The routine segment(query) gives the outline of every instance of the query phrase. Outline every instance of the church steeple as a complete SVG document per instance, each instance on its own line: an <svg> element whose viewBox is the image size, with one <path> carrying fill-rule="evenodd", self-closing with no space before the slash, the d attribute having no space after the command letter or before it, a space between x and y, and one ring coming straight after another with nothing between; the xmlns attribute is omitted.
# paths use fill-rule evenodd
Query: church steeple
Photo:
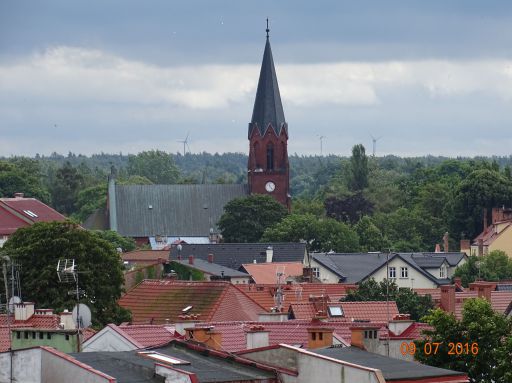
<svg viewBox="0 0 512 383"><path fill-rule="evenodd" d="M251 136L253 129L258 128L263 137L270 124L278 137L283 129L287 129L283 108L281 100L277 78L269 39L268 18L267 20L267 35L265 48L261 67L258 85L251 122L249 125L248 135Z"/></svg>
<svg viewBox="0 0 512 383"><path fill-rule="evenodd" d="M285 119L269 39L268 19L266 41L252 117L249 127L248 134L249 143L248 180L250 193L254 193L271 195L278 201L290 209L289 178L289 165L287 149L288 129Z"/></svg>

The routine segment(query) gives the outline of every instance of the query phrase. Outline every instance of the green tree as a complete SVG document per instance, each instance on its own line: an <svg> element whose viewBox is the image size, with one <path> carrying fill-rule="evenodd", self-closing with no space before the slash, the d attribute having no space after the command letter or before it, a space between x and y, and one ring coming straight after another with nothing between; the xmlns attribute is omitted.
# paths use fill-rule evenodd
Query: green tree
<svg viewBox="0 0 512 383"><path fill-rule="evenodd" d="M219 221L218 226L225 241L239 243L258 242L266 229L279 222L288 214L287 209L273 198L269 196L257 194L234 199L226 204L224 208L224 212Z"/></svg>
<svg viewBox="0 0 512 383"><path fill-rule="evenodd" d="M357 290L351 290L343 300L346 301L386 301L386 295L390 301L395 301L400 313L410 314L412 319L416 320L420 320L423 316L427 315L434 306L432 299L430 295L420 296L415 292L408 288L399 288L394 281L385 280L378 283L372 278L368 280L360 283ZM389 291L388 289L389 282Z"/></svg>
<svg viewBox="0 0 512 383"><path fill-rule="evenodd" d="M261 240L265 242L270 242L274 241L281 242L292 242L307 241L309 250L314 251L322 251L327 252L332 250L338 252L353 252L359 250L359 239L354 230L347 225L330 218L318 218L310 214L298 215L300 214L292 214L283 219L283 220L265 231Z"/></svg>
<svg viewBox="0 0 512 383"><path fill-rule="evenodd" d="M88 218L94 211L106 205L107 193L107 184L103 183L95 186L89 187L79 191L77 195L75 206L76 206L76 212L73 216L74 219L75 217L78 221L82 222Z"/></svg>
<svg viewBox="0 0 512 383"><path fill-rule="evenodd" d="M373 205L369 200L364 197L363 193L358 192L343 198L333 197L327 198L324 203L326 214L327 216L346 223L355 224L360 220L362 216L371 215L373 211Z"/></svg>
<svg viewBox="0 0 512 383"><path fill-rule="evenodd" d="M48 191L43 185L41 180L42 176L40 167L37 161L24 158L20 158L15 161L10 162L4 161L0 161L0 197L13 197L16 192L24 193L25 197L34 197L48 204L50 198Z"/></svg>
<svg viewBox="0 0 512 383"><path fill-rule="evenodd" d="M365 147L361 144L357 144L352 149L352 156L350 159L350 172L349 189L354 192L363 190L364 188L368 187L368 159L365 152Z"/></svg>
<svg viewBox="0 0 512 383"><path fill-rule="evenodd" d="M53 207L58 211L66 215L70 215L76 211L76 202L78 193L83 188L84 184L82 175L68 161L61 168L57 170L55 180L51 190L52 202Z"/></svg>
<svg viewBox="0 0 512 383"><path fill-rule="evenodd" d="M127 169L130 176L136 175L145 177L155 184L173 184L178 182L180 176L179 171L174 162L173 157L169 154L159 150L152 150L150 151L144 151L135 155L130 155L128 158L128 164Z"/></svg>
<svg viewBox="0 0 512 383"><path fill-rule="evenodd" d="M454 273L454 277L460 277L463 285L466 286L470 283L478 279L482 279L488 281L495 281L508 280L512 279L512 261L505 252L499 250L495 250L486 255L479 257L473 255L469 257L467 262L457 268Z"/></svg>
<svg viewBox="0 0 512 383"><path fill-rule="evenodd" d="M116 250L120 248L122 252L132 251L136 249L136 244L134 239L122 236L115 231L109 230L96 230L92 232L102 239L110 243Z"/></svg>
<svg viewBox="0 0 512 383"><path fill-rule="evenodd" d="M359 241L361 246L361 251L365 252L378 251L387 251L390 247L389 243L380 230L372 221L370 218L365 216L361 218L361 219L354 227L359 237Z"/></svg>
<svg viewBox="0 0 512 383"><path fill-rule="evenodd" d="M442 368L455 370L467 373L471 382L478 383L512 382L512 376L510 372L512 333L512 320L494 311L489 302L483 299L467 299L463 304L462 320L457 320L454 316L439 309L435 310L424 318L434 329L425 331L426 337L422 340L416 341L416 359L422 363ZM459 354L449 355L450 343L457 343L468 344L469 353L463 352ZM425 343L441 343L436 354L425 352ZM477 345L479 351L476 355L472 352L471 345Z"/></svg>
<svg viewBox="0 0 512 383"><path fill-rule="evenodd" d="M121 261L117 252L110 243L102 239L98 235L83 229L70 222L55 222L47 223L41 222L26 228L19 229L8 239L3 248L3 252L22 265L20 274L23 294L23 299L35 302L39 308L52 308L57 312L72 308L76 302L74 297L68 294L68 290L74 286L60 284L55 270L59 259L75 259L79 273L79 287L85 291L85 296L80 300L89 306L93 314L93 325L102 326L108 323L125 321L130 319L129 312L119 307L117 301L121 296L123 280Z"/></svg>

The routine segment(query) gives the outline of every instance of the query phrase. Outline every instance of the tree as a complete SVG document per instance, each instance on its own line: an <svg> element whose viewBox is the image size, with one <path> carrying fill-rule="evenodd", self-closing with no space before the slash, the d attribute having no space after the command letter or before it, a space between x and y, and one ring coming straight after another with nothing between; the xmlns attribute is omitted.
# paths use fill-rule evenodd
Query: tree
<svg viewBox="0 0 512 383"><path fill-rule="evenodd" d="M347 225L330 218L318 218L311 214L293 214L286 217L280 222L266 230L263 235L262 241L267 242L275 241L286 242L292 242L307 241L309 250L314 251L322 251L327 252L332 250L338 252L353 252L359 250L359 240L357 235L354 230Z"/></svg>
<svg viewBox="0 0 512 383"><path fill-rule="evenodd" d="M457 268L454 273L454 277L460 277L463 285L466 286L470 283L478 279L482 279L488 281L493 281L508 280L512 279L512 261L505 252L499 250L495 250L486 255L479 257L473 255L469 257L467 262Z"/></svg>
<svg viewBox="0 0 512 383"><path fill-rule="evenodd" d="M361 219L354 227L359 237L359 241L361 246L361 251L365 252L378 251L387 251L390 247L389 243L380 230L372 221L370 218L365 216L361 218Z"/></svg>
<svg viewBox="0 0 512 383"><path fill-rule="evenodd" d="M24 158L19 158L14 161L9 162L5 161L0 161L0 197L13 197L15 193L19 192L24 193L25 197L33 197L45 202L49 202L49 194L47 190L42 184L41 180L42 176L40 167L37 161Z"/></svg>
<svg viewBox="0 0 512 383"><path fill-rule="evenodd" d="M51 191L53 207L58 211L66 215L70 215L76 211L76 201L78 192L82 189L84 185L83 178L76 168L71 165L70 162L66 162L61 168L57 170L55 180Z"/></svg>
<svg viewBox="0 0 512 383"><path fill-rule="evenodd" d="M254 194L249 196L234 199L227 203L224 208L224 212L219 221L218 226L225 241L239 243L258 242L266 229L279 222L288 214L287 209L273 198L266 195Z"/></svg>
<svg viewBox="0 0 512 383"><path fill-rule="evenodd" d="M104 183L102 184L86 188L78 192L75 205L76 207L76 212L73 216L74 219L75 217L78 221L82 222L88 218L94 211L106 205L107 193L107 185Z"/></svg>
<svg viewBox="0 0 512 383"><path fill-rule="evenodd" d="M387 279L378 283L372 278L359 284L358 289L349 291L347 295L343 300L346 301L386 301L386 294L390 301L395 301L400 313L410 314L412 320L420 320L423 316L427 315L434 306L432 299L430 295L420 296L415 292L408 288L398 288L395 282ZM388 282L389 284L389 292L388 289Z"/></svg>
<svg viewBox="0 0 512 383"><path fill-rule="evenodd" d="M362 190L368 186L368 159L365 153L365 147L361 144L357 144L352 149L352 156L350 159L350 172L349 189L354 192Z"/></svg>
<svg viewBox="0 0 512 383"><path fill-rule="evenodd" d="M23 294L23 299L35 302L39 308L53 308L56 312L72 308L75 304L75 298L67 293L75 286L59 284L56 268L59 259L75 259L78 266L79 276L79 287L85 291L85 296L80 301L90 306L93 316L93 324L98 327L114 322L121 322L129 320L130 316L128 312L118 306L117 301L121 296L123 280L123 275L120 257L114 247L108 242L100 238L97 234L87 231L68 221L66 222L37 223L29 227L19 229L8 239L2 250L14 260L22 265L20 274Z"/></svg>
<svg viewBox="0 0 512 383"><path fill-rule="evenodd" d="M325 200L324 204L327 216L342 222L353 224L357 223L363 215L371 215L373 211L373 205L369 200L365 198L361 192L358 192L343 198L334 197L330 197Z"/></svg>
<svg viewBox="0 0 512 383"><path fill-rule="evenodd" d="M179 171L175 164L171 155L159 150L153 150L149 151L144 151L135 155L130 155L128 158L128 164L127 169L130 176L136 175L145 177L155 184L173 184L178 182L179 178Z"/></svg>
<svg viewBox="0 0 512 383"><path fill-rule="evenodd" d="M463 305L462 320L457 320L454 316L439 309L435 310L424 318L434 329L425 331L425 338L416 342L416 351L415 358L422 363L437 367L455 370L467 373L471 382L478 383L512 382L512 376L510 369L512 335L512 320L494 311L488 301L484 299L477 298L466 300ZM447 354L450 350L450 343L463 345L463 353ZM437 353L430 353L426 343L435 343L441 343ZM468 343L468 349L464 346Z"/></svg>
<svg viewBox="0 0 512 383"><path fill-rule="evenodd" d="M136 249L136 244L134 239L122 236L115 231L111 230L96 230L92 232L100 238L110 243L116 250L120 248L122 252L132 251Z"/></svg>

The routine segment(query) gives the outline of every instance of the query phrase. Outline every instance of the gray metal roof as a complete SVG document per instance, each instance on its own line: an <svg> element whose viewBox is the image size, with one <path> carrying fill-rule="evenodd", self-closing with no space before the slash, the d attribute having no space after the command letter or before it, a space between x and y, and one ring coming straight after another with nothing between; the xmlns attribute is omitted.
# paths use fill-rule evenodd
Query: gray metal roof
<svg viewBox="0 0 512 383"><path fill-rule="evenodd" d="M183 260L173 260L173 262L177 262L183 265L194 268L201 271L215 276L236 277L249 277L250 275L244 272L240 271L224 266L220 265L216 263L211 263L202 259L195 258L192 265L190 264L188 259Z"/></svg>
<svg viewBox="0 0 512 383"><path fill-rule="evenodd" d="M208 236L212 226L216 231L216 224L223 212L225 204L235 198L246 196L248 192L247 185L237 184L230 185L222 184L196 184L192 185L115 185L115 191L117 230L121 235L131 237L146 237L159 235L168 236Z"/></svg>
<svg viewBox="0 0 512 383"><path fill-rule="evenodd" d="M191 350L185 346L173 344L165 347L153 350L162 354L180 359L191 363L175 367L196 374L199 382L217 382L250 381L260 379L268 379L274 377L273 373L217 357L207 355L198 351ZM71 354L72 357L96 369L117 379L117 383L163 383L165 379L154 376L154 366L157 361L142 357L135 351L128 351L124 352L88 352Z"/></svg>
<svg viewBox="0 0 512 383"><path fill-rule="evenodd" d="M208 254L214 254L213 262L217 264L237 270L244 264L256 262L261 263L266 262L266 250L271 245L273 249L273 262L303 262L306 249L305 243L221 243L219 244L182 244L182 249L180 254L184 260L188 259L188 256L192 255L196 258L204 260L208 260ZM170 254L171 259L177 259L179 250L175 247L171 247Z"/></svg>
<svg viewBox="0 0 512 383"><path fill-rule="evenodd" d="M251 122L249 125L249 130L248 135L250 136L253 129L257 127L262 137L270 124L279 136L282 128L287 129L275 69L269 40L267 36L258 85Z"/></svg>
<svg viewBox="0 0 512 383"><path fill-rule="evenodd" d="M327 348L314 350L315 353L343 361L381 370L386 381L404 379L414 379L432 377L439 377L461 375L465 375L464 373L430 366L388 357L364 351L355 347L345 347L341 348Z"/></svg>

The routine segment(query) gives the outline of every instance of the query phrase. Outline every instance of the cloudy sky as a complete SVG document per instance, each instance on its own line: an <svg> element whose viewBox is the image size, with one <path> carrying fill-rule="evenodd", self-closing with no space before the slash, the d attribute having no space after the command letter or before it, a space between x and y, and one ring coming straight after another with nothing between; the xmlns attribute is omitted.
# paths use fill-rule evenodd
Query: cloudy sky
<svg viewBox="0 0 512 383"><path fill-rule="evenodd" d="M510 155L512 151L512 5L511 1L441 0L310 1L172 0L0 0L0 156L24 154L123 152L132 153L153 148L173 152L181 149L180 141L190 132L190 149L194 152L247 151L247 125L251 117L265 37L265 17L270 17L272 46L290 138L289 153L318 154L322 135L324 152L347 155L354 144L363 143L371 153L371 135L378 137L377 154L418 155Z"/></svg>

